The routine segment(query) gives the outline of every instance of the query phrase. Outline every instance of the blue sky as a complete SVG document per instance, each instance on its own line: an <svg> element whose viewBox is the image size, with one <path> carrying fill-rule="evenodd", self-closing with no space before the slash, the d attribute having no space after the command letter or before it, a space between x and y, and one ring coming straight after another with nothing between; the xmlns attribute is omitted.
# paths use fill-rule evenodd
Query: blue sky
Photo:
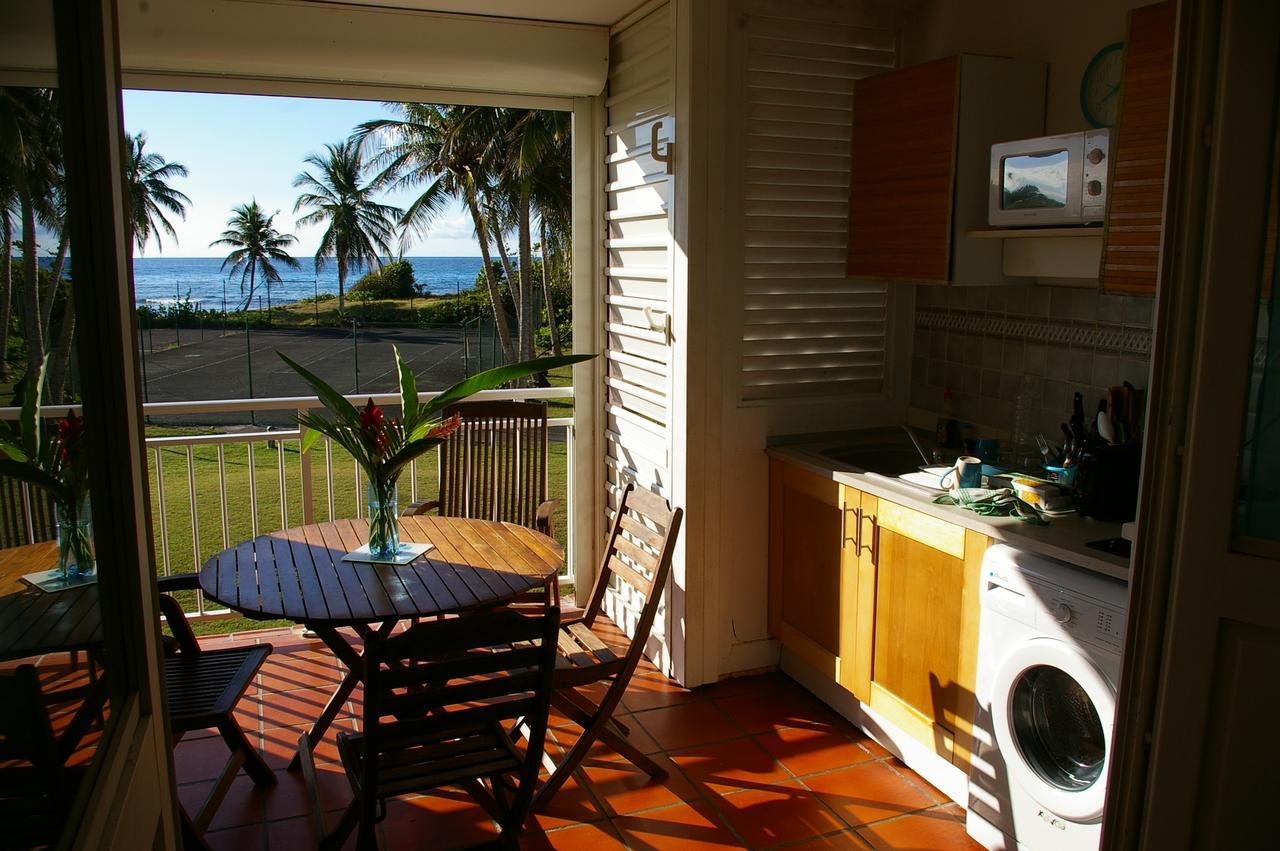
<svg viewBox="0 0 1280 851"><path fill-rule="evenodd" d="M386 106L377 102L144 91L124 92L124 120L128 133L146 132L148 149L187 166L191 175L172 184L192 199L185 221L170 216L179 237L176 243L165 233L158 248L153 240L144 250L143 257L181 257L224 256L227 250L208 247L224 229L232 207L255 198L267 211L277 211L276 228L299 237L293 253L298 256L313 256L323 227L296 227L293 207L298 191L291 186L292 178L303 169L302 159L327 143L341 141L362 121L390 114ZM406 256L478 256L470 218L459 203L443 212L426 239L416 239ZM383 196L383 202L404 207L412 197L412 192Z"/></svg>

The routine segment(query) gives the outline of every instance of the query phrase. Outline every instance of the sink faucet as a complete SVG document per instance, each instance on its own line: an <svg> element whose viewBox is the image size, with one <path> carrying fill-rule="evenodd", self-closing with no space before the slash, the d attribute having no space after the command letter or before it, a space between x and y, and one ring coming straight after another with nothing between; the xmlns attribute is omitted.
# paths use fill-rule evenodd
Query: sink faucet
<svg viewBox="0 0 1280 851"><path fill-rule="evenodd" d="M909 426L903 425L902 427L920 455L925 465L935 463L940 459L941 453L936 451L932 456L927 452L919 439L914 432Z"/></svg>

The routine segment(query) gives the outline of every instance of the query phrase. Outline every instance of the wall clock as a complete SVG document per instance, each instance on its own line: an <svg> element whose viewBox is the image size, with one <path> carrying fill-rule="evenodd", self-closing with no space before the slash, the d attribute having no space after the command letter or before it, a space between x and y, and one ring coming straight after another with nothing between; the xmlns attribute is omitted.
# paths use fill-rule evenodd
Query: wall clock
<svg viewBox="0 0 1280 851"><path fill-rule="evenodd" d="M1081 81L1080 100L1083 114L1090 126L1097 128L1114 126L1118 113L1124 61L1124 46L1122 41L1105 46L1097 52L1086 68Z"/></svg>

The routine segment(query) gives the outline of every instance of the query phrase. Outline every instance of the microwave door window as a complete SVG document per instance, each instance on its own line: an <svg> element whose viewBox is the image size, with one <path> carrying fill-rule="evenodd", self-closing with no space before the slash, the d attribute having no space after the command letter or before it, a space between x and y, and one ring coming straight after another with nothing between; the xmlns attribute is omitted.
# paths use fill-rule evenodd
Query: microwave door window
<svg viewBox="0 0 1280 851"><path fill-rule="evenodd" d="M1006 210L1053 209L1066 207L1068 172L1068 152L1063 149L1049 152L1007 157L1002 160L1003 185L1002 190L1002 207Z"/></svg>

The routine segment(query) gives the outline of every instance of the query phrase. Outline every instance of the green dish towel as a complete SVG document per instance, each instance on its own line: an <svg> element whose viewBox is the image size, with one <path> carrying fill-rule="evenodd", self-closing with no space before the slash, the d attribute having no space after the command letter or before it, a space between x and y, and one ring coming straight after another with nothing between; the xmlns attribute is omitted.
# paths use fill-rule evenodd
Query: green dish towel
<svg viewBox="0 0 1280 851"><path fill-rule="evenodd" d="M961 507L983 516L1013 516L1020 520L1036 525L1048 525L1048 522L1035 506L1018 498L1013 490L1008 488L997 489L975 488L953 488L950 492L940 495L934 499L934 503Z"/></svg>

